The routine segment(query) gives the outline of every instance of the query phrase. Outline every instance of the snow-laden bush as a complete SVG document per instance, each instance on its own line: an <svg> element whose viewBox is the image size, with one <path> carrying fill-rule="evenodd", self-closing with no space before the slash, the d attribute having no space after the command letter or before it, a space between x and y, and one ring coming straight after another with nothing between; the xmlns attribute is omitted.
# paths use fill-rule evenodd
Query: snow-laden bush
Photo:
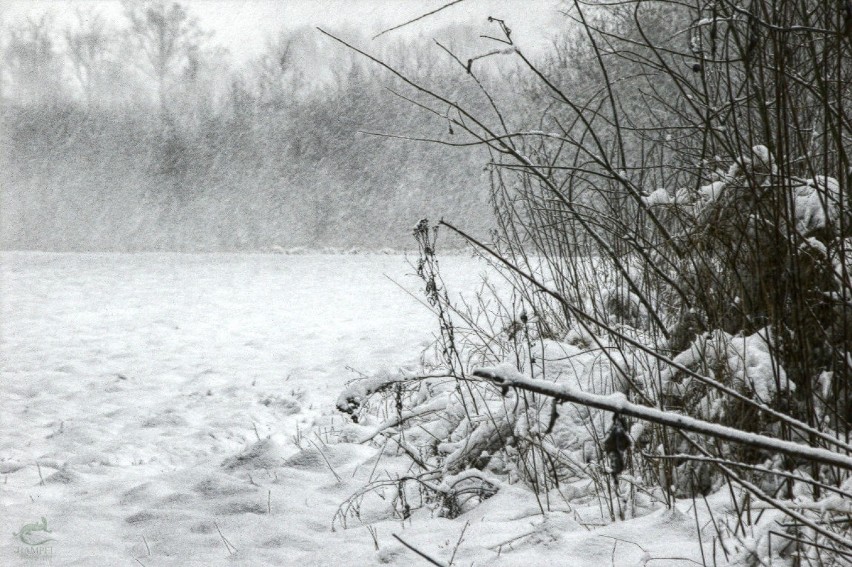
<svg viewBox="0 0 852 567"><path fill-rule="evenodd" d="M770 329L764 329L747 336L733 336L718 329L697 337L687 349L673 358L674 363L697 371L735 389L759 403L775 404L781 396L789 396L796 388L795 384L788 380L785 370L774 362L770 349ZM665 396L683 401L689 398L689 414L712 420L740 422L742 416L731 415L731 408L726 405L721 393L689 376L678 379L678 370L674 367L667 367L660 373L659 382Z"/></svg>
<svg viewBox="0 0 852 567"><path fill-rule="evenodd" d="M543 512L551 508L551 498L598 498L612 519L626 514L625 502L611 496L614 467L630 476L622 460L626 446L608 455L603 446L613 423L611 413L572 405L557 406L546 395L500 390L472 378L472 369L510 359L531 378L552 380L603 394L626 391L629 387L622 377L613 374L605 350L588 344L602 339L577 332L560 341L545 338L537 316L516 308L493 287L478 295L480 304L463 306L452 303L440 275L431 226L422 223L418 229L421 257L418 267L427 297L435 311L441 313L441 334L429 358L435 369L431 374L405 370L356 379L338 396L337 409L351 416L353 424L347 431L348 440L379 445L383 455L406 455L413 464L407 474L389 478L383 476L357 494L341 510L341 521L358 514L356 502L370 490L379 491L393 484L397 494L405 494L406 507L397 511L404 516L421 506L443 516L455 517L496 493L505 484L524 485ZM465 327L486 304L491 311L488 327L472 334ZM641 498L638 506L650 509L663 503L658 490L650 499ZM629 362L621 359L619 366L627 370Z"/></svg>
<svg viewBox="0 0 852 567"><path fill-rule="evenodd" d="M478 113L425 85L409 82L419 102L447 121L456 134L449 144L487 147L496 228L489 242L479 241L451 223L440 223L468 240L497 269L512 289L509 301L479 305L486 317L453 309L439 276L427 225L418 227L422 257L417 267L442 329L435 364L453 379L444 392L452 411L434 415L445 422L422 436L399 426L392 433L402 451L409 434L434 446L433 461L419 463L441 479L467 467L526 482L540 497L582 476L609 498L611 518L625 517L642 492L671 505L675 497L732 495L734 528L716 532L726 559L754 563L770 558L830 564L852 550L852 535L829 491L848 499L849 462L827 465L821 456L852 453L852 282L850 278L852 110L852 42L847 41L851 11L813 0L714 0L693 5L636 0L588 11L580 1L568 15L579 25L569 58L564 52L541 64L526 56L503 21L493 20L501 40L540 81L523 87L539 95L543 109L527 117L530 128L513 128L496 103L490 113ZM616 486L601 463L615 448L614 465L622 458L612 431L630 429L634 448ZM563 390L543 387L556 381L590 392L604 384L622 396L603 400L571 395L582 407L553 404ZM652 423L616 426L622 417L584 407L592 403L615 410L628 404L661 412L634 411ZM769 507L785 526L751 516L753 501ZM473 366L486 365L490 386L470 380ZM470 62L463 72L475 80L477 67ZM771 532L787 543L767 545ZM770 454L784 442L784 456ZM556 344L564 355L547 356ZM513 367L499 377L500 363Z"/></svg>

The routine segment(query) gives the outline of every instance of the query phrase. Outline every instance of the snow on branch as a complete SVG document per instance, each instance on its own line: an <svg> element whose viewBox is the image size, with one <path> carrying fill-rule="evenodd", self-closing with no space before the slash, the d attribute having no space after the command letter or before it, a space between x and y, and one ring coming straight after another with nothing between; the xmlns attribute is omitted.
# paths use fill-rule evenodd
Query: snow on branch
<svg viewBox="0 0 852 567"><path fill-rule="evenodd" d="M339 411L349 414L353 417L353 421L357 422L357 412L366 399L373 394L392 388L400 384L413 381L443 378L451 378L446 375L413 375L401 370L399 373L393 374L386 372L382 372L375 376L354 381L343 390L336 401L336 406Z"/></svg>
<svg viewBox="0 0 852 567"><path fill-rule="evenodd" d="M496 367L488 367L475 370L473 375L489 381L504 389L511 387L552 397L558 400L609 411L679 429L747 445L846 469L852 471L852 457L822 448L808 446L793 442L778 439L692 418L688 416L639 405L629 402L624 394L619 393L607 395L592 394L570 387L524 377L512 366L506 364Z"/></svg>
<svg viewBox="0 0 852 567"><path fill-rule="evenodd" d="M358 443L366 443L385 431L399 426L411 419L429 414L446 410L449 402L447 397L443 396L434 399L411 410L405 411L374 428L369 432L359 438Z"/></svg>

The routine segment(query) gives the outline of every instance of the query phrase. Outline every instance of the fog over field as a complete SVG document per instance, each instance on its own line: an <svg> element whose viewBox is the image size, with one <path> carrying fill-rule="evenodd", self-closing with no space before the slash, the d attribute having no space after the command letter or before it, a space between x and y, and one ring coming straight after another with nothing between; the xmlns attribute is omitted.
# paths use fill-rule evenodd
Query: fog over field
<svg viewBox="0 0 852 567"><path fill-rule="evenodd" d="M7 249L72 250L265 250L285 248L411 248L410 230L422 216L462 219L480 235L493 226L483 155L423 142L407 142L374 134L440 139L447 129L446 122L400 98L401 81L317 31L318 25L381 56L423 80L441 81L450 96L482 106L488 103L459 66L433 42L434 38L458 50L463 59L491 50L490 42L479 37L496 29L486 17L516 17L519 41L543 56L562 21L555 2L535 2L531 12L519 2L472 2L450 7L422 21L372 40L374 34L418 16L428 2L189 2L164 15L165 36L158 36L141 3L79 0L63 2L3 2L0 25L4 70L0 78L3 128L2 223L0 242ZM516 65L492 59L488 81L503 90L518 79Z"/></svg>

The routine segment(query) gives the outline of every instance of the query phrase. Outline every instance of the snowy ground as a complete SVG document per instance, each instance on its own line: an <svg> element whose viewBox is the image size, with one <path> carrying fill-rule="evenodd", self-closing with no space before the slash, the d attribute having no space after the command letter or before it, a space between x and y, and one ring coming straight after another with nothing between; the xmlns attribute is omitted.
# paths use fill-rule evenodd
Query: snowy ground
<svg viewBox="0 0 852 567"><path fill-rule="evenodd" d="M576 521L585 516L568 504L543 517L529 494L512 486L455 521L420 514L403 523L382 513L382 502L365 509L365 521L373 521L379 550L364 525L332 529L332 519L340 503L375 475L376 449L343 442L337 433L347 424L333 404L344 383L356 376L347 366L365 373L415 364L436 328L431 314L384 275L417 290L411 269L400 256L169 255L75 255L7 253L0 256L2 323L0 403L0 565L51 563L57 565L330 565L427 564L392 537L393 533L447 563L465 524L470 522L455 556L455 565L693 565L700 560L693 514L661 511L645 517L596 529ZM455 258L444 261L450 283L457 289L472 289L480 270L472 259ZM14 534L45 517L50 543L26 547ZM42 558L23 557L36 547Z"/></svg>

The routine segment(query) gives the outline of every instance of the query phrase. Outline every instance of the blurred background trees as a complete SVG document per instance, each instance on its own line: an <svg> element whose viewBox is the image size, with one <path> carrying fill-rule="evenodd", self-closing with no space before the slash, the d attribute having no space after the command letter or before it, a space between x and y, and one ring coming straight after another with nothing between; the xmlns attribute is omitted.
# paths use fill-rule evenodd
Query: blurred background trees
<svg viewBox="0 0 852 567"><path fill-rule="evenodd" d="M50 17L6 22L0 31L3 193L0 223L0 242L4 248L63 250L229 250L304 247L410 248L410 229L425 214L467 219L482 235L491 224L487 184L469 173L481 171L483 158L467 152L358 132L389 133L404 132L430 139L446 131L446 121L413 108L390 92L399 90L399 82L336 48L313 29L287 29L268 39L266 50L249 60L237 61L193 15L190 5L153 0L126 4L120 21L81 8L61 23ZM427 38L401 36L381 43L381 53L414 72L452 87L456 97L483 106L474 88L458 84L454 62ZM437 34L472 51L478 31L459 26ZM494 89L510 92L507 70L493 73ZM346 35L370 43L360 31L348 30Z"/></svg>

